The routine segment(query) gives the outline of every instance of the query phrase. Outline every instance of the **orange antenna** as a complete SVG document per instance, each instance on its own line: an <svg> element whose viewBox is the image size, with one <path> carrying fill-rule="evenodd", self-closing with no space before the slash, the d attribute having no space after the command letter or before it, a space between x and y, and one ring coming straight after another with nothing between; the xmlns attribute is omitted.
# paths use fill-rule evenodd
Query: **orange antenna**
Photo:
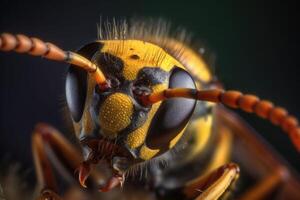
<svg viewBox="0 0 300 200"><path fill-rule="evenodd" d="M0 35L0 51L14 51L20 53L27 53L34 56L41 56L50 60L59 61L69 63L82 68L92 74L95 80L102 88L106 88L107 86L106 78L100 69L93 63L89 60L78 54L70 51L65 51L61 49L55 45L51 43L45 42L37 38L33 38L20 34L15 35L8 33L4 33Z"/></svg>
<svg viewBox="0 0 300 200"><path fill-rule="evenodd" d="M167 89L160 92L154 93L147 95L141 96L141 101L146 105L151 105L157 102L172 98L180 97L212 102L221 103L231 108L239 108L244 111L251 113L255 113L259 117L266 119L270 121L275 125L280 126L289 136L295 147L300 151L300 130L299 126L298 121L294 116L288 114L285 108L274 106L272 102L264 100L260 100L257 96L249 94L245 95L238 91L224 91L219 89L205 90L200 91L195 89L181 88L175 88L173 89Z"/></svg>

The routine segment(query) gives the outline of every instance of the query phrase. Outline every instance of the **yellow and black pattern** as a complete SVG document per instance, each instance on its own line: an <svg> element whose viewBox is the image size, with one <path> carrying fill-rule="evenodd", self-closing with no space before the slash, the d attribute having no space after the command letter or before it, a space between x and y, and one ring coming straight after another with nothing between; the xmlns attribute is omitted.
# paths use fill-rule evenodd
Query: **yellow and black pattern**
<svg viewBox="0 0 300 200"><path fill-rule="evenodd" d="M162 19L133 19L131 20L115 21L117 20L108 21L104 23L100 22L98 29L98 36L99 40L139 40L157 45L183 65L196 80L202 83L208 83L212 80L213 76L211 72L211 67L196 49L203 49L203 46L198 46L194 45L199 41L191 41L191 34L187 32L184 28L178 28L174 29L170 23ZM122 45L115 43L114 50L123 50ZM162 56L157 52L151 52L156 54L156 57Z"/></svg>
<svg viewBox="0 0 300 200"><path fill-rule="evenodd" d="M212 75L205 60L186 43L185 33L181 32L175 39L169 32L168 24L161 21L156 25L142 21L128 25L124 22L118 25L113 19L112 24L108 22L104 29L99 26L99 39L84 46L76 52L62 50L54 45L35 38L5 33L0 35L0 51L15 51L71 64L66 78L66 98L76 134L82 149L82 153L78 152L58 131L46 124L37 125L32 136L32 147L39 186L46 189L41 191L39 199L59 197L51 164L52 159L60 167L56 169L71 168L71 173L78 172L78 181L85 188L90 180L95 183L99 191L106 192L123 183L136 167L143 178L143 169L152 175L139 183L144 186L149 185L158 198L165 198L169 196L173 199L216 199L226 196L227 192L239 177L239 166L229 162L235 147L235 134L252 147L241 147L247 151L245 155L252 153L258 159L274 158L272 154L265 151L265 145L260 146L259 141L250 137L252 132L228 111L223 111L220 106L214 116L214 104L207 102L221 103L232 108L239 108L247 112L251 112L280 126L289 134L296 147L300 149L298 120L283 108L274 106L272 102L263 100L254 95L245 95L238 91L222 91L213 84ZM248 199L260 199L276 188L279 184L288 179L287 169L281 164L268 160L272 172L244 195ZM110 178L104 180L102 176L102 167L107 168ZM217 121L215 129L212 125ZM69 170L63 170L62 175Z"/></svg>
<svg viewBox="0 0 300 200"><path fill-rule="evenodd" d="M74 123L78 137L82 139L99 135L111 139L116 140L127 148L134 156L143 160L148 160L167 151L175 146L182 136L195 109L196 101L188 99L173 99L147 107L143 106L138 98L137 93L156 93L169 88L183 87L195 89L206 88L211 80L211 75L203 59L195 52L185 45L183 36L178 40L167 37L166 30L160 27L164 24L158 24L155 30L153 23L148 26L148 33L145 29L138 31L138 22L130 26L125 23L113 25L115 31L107 31L108 26L103 28L99 28L99 40L89 44L79 52L96 64L105 75L111 87L108 91L103 92L98 89L94 81L87 80L86 99L83 94L76 103L83 102L78 115L83 116L80 121L76 116ZM201 122L205 124L211 128L212 120ZM213 104L205 103L200 104L208 108ZM191 69L190 66L200 66L196 69ZM198 141L199 136L195 135L194 141ZM192 118L198 118L196 112ZM201 73L195 72L200 69ZM189 62L183 58L188 58Z"/></svg>

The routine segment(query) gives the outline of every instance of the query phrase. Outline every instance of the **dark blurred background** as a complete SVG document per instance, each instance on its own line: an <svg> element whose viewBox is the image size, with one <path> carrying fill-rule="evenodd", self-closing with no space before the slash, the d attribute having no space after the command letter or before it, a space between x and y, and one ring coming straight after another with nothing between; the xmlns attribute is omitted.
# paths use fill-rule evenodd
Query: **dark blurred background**
<svg viewBox="0 0 300 200"><path fill-rule="evenodd" d="M216 56L215 72L217 76L224 84L227 89L237 89L245 92L254 93L262 97L273 100L277 104L285 107L300 119L300 96L298 95L300 79L298 74L300 65L299 58L299 16L296 3L275 0L271 1L197 1L148 1L134 0L130 1L118 0L70 1L54 0L50 1L20 0L1 0L0 25L0 32L23 33L30 36L37 36L46 41L50 41L65 49L75 50L84 44L96 38L96 25L100 16L107 17L129 17L133 16L154 17L162 17L170 21L175 25L183 26L194 33L194 37L198 38L206 43ZM66 128L62 115L64 91L64 82L67 65L24 55L0 52L1 81L0 86L0 159L9 154L11 159L22 162L25 167L32 167L31 146L30 147L31 132L35 124L39 122L48 122L64 132ZM297 169L300 169L300 160L299 155L294 149L288 138L281 130L262 120L248 114L240 113L278 152Z"/></svg>

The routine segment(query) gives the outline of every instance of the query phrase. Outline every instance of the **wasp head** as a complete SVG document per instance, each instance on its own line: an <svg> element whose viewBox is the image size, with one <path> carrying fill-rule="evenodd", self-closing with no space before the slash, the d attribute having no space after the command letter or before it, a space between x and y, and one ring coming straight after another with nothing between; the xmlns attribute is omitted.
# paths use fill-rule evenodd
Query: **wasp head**
<svg viewBox="0 0 300 200"><path fill-rule="evenodd" d="M154 92L158 92L170 88L182 87L189 88L196 88L194 80L179 62L156 45L136 40L114 40L110 41L99 41L88 44L77 52L93 62L99 67L106 77L108 87L104 89L98 86L87 72L72 65L69 69L66 82L66 92L67 102L73 121L76 134L82 146L85 160L81 171L83 180L90 169L90 164L95 165L104 160L108 163L114 174L115 180L120 180L122 176L131 166L162 154L172 148L180 139L196 105L196 101L188 99L173 99L152 105L144 105L140 97Z"/></svg>

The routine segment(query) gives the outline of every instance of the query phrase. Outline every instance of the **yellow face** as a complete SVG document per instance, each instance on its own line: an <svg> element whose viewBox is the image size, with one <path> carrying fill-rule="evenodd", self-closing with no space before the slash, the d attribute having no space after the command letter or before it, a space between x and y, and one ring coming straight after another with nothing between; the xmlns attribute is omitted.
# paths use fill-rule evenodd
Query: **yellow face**
<svg viewBox="0 0 300 200"><path fill-rule="evenodd" d="M195 104L195 100L178 99L168 100L167 102L157 103L149 107L142 105L138 98L140 93L149 93L162 91L170 87L183 87L196 88L195 84L192 78L185 70L183 65L157 45L138 40L107 40L103 41L97 41L87 45L78 52L96 63L104 73L111 86L107 91L100 91L93 80L87 74L86 78L87 81L86 86L79 86L80 81L85 80L82 76L80 72L69 72L67 80L67 97L69 108L73 117L75 130L76 134L80 141L85 141L89 138L104 138L115 142L127 149L135 158L142 160L147 160L166 151L174 146L182 135L188 121L194 109ZM82 95L86 94L86 98L81 96L76 98L72 94L74 90L77 92L83 90Z"/></svg>

